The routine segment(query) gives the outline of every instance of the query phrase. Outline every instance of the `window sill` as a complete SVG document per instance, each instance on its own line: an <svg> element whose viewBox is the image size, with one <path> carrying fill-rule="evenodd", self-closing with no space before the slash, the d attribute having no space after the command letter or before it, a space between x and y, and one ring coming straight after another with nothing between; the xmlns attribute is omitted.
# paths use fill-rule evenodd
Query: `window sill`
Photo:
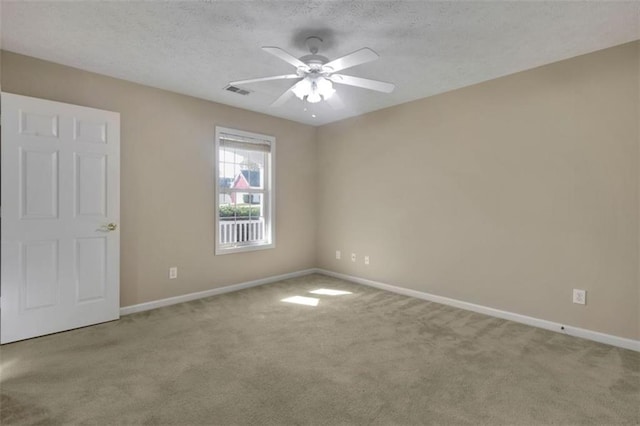
<svg viewBox="0 0 640 426"><path fill-rule="evenodd" d="M224 255L238 253L256 251L270 249L275 248L275 243L271 243L267 244L245 245L241 246L224 248L226 247L215 247L215 255Z"/></svg>

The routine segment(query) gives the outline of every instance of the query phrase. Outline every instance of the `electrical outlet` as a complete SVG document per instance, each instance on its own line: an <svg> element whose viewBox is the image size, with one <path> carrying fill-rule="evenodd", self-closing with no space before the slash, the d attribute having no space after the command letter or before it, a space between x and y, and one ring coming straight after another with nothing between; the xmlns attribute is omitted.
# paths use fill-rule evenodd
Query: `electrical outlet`
<svg viewBox="0 0 640 426"><path fill-rule="evenodd" d="M338 260L342 259L341 258L341 254L340 250L336 250L335 254L335 258Z"/></svg>
<svg viewBox="0 0 640 426"><path fill-rule="evenodd" d="M365 256L364 259L364 263L365 265L369 265L370 261L370 260L369 256Z"/></svg>
<svg viewBox="0 0 640 426"><path fill-rule="evenodd" d="M586 303L586 290L578 289L573 289L573 303L585 305Z"/></svg>
<svg viewBox="0 0 640 426"><path fill-rule="evenodd" d="M355 253L352 253L351 256L351 260L352 262L356 262L357 258Z"/></svg>
<svg viewBox="0 0 640 426"><path fill-rule="evenodd" d="M169 270L169 279L176 279L178 275L178 268L176 267L170 267Z"/></svg>

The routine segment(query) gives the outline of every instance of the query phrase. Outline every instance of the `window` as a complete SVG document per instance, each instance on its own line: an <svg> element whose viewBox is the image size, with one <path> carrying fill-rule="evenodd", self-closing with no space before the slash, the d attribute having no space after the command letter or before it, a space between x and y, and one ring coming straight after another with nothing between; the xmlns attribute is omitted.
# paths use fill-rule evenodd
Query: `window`
<svg viewBox="0 0 640 426"><path fill-rule="evenodd" d="M274 137L225 128L217 127L215 144L216 160L216 194L215 198L216 214L216 235L215 254L222 254L270 248L275 246L273 175L275 151L275 141Z"/></svg>

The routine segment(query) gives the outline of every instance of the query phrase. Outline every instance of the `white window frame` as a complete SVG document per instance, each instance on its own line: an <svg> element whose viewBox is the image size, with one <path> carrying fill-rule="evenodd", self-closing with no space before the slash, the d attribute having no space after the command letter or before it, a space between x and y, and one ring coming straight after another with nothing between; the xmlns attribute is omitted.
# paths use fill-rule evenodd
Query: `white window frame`
<svg viewBox="0 0 640 426"><path fill-rule="evenodd" d="M215 247L215 255L222 255L275 248L275 190L274 186L275 180L275 162L276 138L272 136L218 126L216 126L214 155L215 215L215 227L214 231ZM267 242L250 242L238 243L234 246L224 245L220 243L220 219L219 215L220 201L219 158L220 140L222 134L236 136L242 139L253 139L264 142L268 142L270 146L270 154L268 156L264 171L264 190L256 191L263 194L265 225L265 235L267 235Z"/></svg>

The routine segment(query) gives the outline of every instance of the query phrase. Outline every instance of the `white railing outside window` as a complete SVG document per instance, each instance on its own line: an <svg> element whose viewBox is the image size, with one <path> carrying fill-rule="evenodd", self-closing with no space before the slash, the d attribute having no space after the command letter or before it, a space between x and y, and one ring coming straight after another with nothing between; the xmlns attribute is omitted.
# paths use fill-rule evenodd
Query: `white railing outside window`
<svg viewBox="0 0 640 426"><path fill-rule="evenodd" d="M265 240L265 223L263 218L255 220L219 220L219 228L220 244L230 244L246 242L255 242Z"/></svg>

